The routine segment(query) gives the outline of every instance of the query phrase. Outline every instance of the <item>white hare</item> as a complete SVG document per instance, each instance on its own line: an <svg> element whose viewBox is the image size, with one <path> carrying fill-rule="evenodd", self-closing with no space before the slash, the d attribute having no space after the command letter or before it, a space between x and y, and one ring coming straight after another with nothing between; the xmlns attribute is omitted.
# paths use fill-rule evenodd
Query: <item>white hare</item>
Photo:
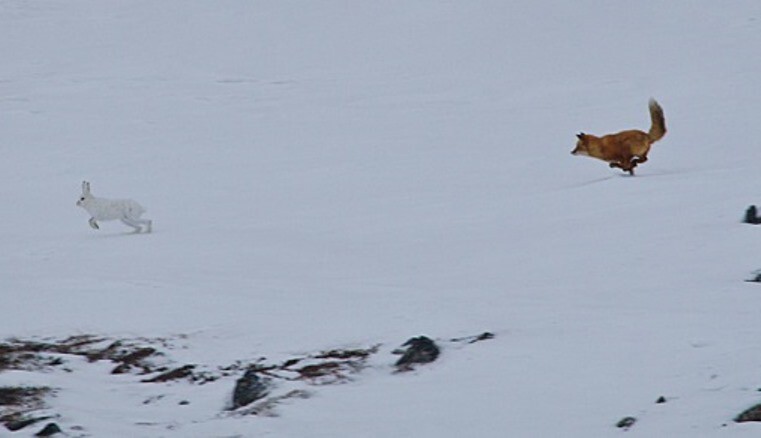
<svg viewBox="0 0 761 438"><path fill-rule="evenodd" d="M140 232L145 225L145 232L150 233L152 228L152 221L147 219L139 219L145 210L140 204L133 200L129 199L117 200L101 198L96 197L91 194L89 182L83 181L82 186L82 194L76 205L85 209L91 216L89 223L92 228L99 229L98 221L120 220L125 224L133 228L136 232Z"/></svg>

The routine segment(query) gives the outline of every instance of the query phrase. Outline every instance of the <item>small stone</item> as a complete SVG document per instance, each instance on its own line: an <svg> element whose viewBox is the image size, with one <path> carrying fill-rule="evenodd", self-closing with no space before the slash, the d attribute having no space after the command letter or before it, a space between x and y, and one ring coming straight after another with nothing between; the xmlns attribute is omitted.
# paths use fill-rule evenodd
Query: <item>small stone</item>
<svg viewBox="0 0 761 438"><path fill-rule="evenodd" d="M667 400L664 396L660 396L656 401L657 405L658 404L666 403L667 401Z"/></svg>
<svg viewBox="0 0 761 438"><path fill-rule="evenodd" d="M495 335L493 333L489 332L484 332L476 337L468 343L473 343L485 340L489 340L494 339Z"/></svg>
<svg viewBox="0 0 761 438"><path fill-rule="evenodd" d="M621 428L625 430L627 430L633 426L636 423L637 419L633 417L628 416L623 418L616 423L616 427Z"/></svg>
<svg viewBox="0 0 761 438"><path fill-rule="evenodd" d="M178 403L178 404L183 406L188 405L191 403L187 400L183 400Z"/></svg>
<svg viewBox="0 0 761 438"><path fill-rule="evenodd" d="M55 423L48 423L42 430L38 432L35 436L40 437L48 437L62 432L62 431L59 426Z"/></svg>
<svg viewBox="0 0 761 438"><path fill-rule="evenodd" d="M755 205L750 205L746 210L745 217L743 221L744 223L753 224L761 224L761 219L757 215L757 209Z"/></svg>
<svg viewBox="0 0 761 438"><path fill-rule="evenodd" d="M757 270L752 273L753 277L744 281L749 282L761 283L761 270ZM758 390L761 391L761 389Z"/></svg>

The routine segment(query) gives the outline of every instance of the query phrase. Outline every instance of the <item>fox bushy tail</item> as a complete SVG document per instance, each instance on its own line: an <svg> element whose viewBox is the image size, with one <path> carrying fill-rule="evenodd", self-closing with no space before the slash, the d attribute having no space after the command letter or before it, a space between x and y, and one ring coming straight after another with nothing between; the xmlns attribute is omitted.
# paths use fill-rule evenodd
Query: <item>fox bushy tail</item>
<svg viewBox="0 0 761 438"><path fill-rule="evenodd" d="M663 110L656 100L651 98L649 102L649 109L652 123L648 135L651 142L655 142L661 139L667 132Z"/></svg>

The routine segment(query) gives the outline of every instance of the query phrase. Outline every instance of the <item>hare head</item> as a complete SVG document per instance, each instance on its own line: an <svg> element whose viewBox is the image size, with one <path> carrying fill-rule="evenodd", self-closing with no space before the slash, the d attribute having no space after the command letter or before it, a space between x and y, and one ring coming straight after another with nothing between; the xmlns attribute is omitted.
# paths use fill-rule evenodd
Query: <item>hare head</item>
<svg viewBox="0 0 761 438"><path fill-rule="evenodd" d="M82 193L76 204L77 206L84 207L93 196L90 190L90 183L86 181L82 181Z"/></svg>

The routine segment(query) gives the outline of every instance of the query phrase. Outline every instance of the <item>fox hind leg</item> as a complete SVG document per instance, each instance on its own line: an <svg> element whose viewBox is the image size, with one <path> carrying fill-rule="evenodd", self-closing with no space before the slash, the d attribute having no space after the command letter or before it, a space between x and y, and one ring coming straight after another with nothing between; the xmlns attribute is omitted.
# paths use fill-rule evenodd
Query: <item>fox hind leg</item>
<svg viewBox="0 0 761 438"><path fill-rule="evenodd" d="M643 163L647 161L648 161L648 159L646 155L642 155L644 156L634 156L632 159L632 163L636 164L635 165Z"/></svg>

